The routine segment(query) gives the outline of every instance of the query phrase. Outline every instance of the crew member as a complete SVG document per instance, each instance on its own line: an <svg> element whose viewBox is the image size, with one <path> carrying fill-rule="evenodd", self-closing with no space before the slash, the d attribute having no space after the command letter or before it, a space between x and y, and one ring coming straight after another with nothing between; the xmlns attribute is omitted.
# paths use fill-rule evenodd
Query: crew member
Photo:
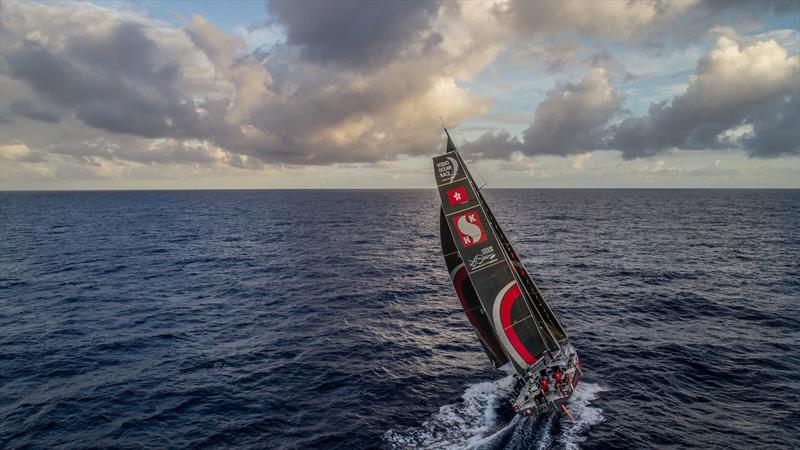
<svg viewBox="0 0 800 450"><path fill-rule="evenodd" d="M539 385L542 392L545 396L549 393L549 384L546 378L542 377L539 382Z"/></svg>
<svg viewBox="0 0 800 450"><path fill-rule="evenodd" d="M556 369L555 373L554 374L554 380L557 388L560 390L562 389L562 373L560 369Z"/></svg>

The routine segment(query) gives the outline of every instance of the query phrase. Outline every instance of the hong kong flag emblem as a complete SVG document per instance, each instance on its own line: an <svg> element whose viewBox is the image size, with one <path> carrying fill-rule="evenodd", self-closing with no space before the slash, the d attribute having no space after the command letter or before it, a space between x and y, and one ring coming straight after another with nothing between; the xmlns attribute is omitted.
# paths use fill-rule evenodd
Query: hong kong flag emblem
<svg viewBox="0 0 800 450"><path fill-rule="evenodd" d="M448 198L451 206L459 205L465 203L469 201L465 188L463 186L450 190L447 193Z"/></svg>
<svg viewBox="0 0 800 450"><path fill-rule="evenodd" d="M470 247L481 243L487 240L486 234L481 224L477 210L473 210L471 211L454 217L453 220L461 242L464 247Z"/></svg>

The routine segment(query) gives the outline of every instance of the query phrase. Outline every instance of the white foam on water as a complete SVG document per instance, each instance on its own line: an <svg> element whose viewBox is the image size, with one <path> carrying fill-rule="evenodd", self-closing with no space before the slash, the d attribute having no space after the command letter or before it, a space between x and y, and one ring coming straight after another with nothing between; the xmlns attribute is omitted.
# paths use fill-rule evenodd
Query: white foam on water
<svg viewBox="0 0 800 450"><path fill-rule="evenodd" d="M591 405L592 401L598 398L598 394L608 390L598 384L593 383L581 382L577 387L566 406L575 419L574 423L567 417L562 417L563 426L563 430L557 440L561 447L568 450L576 450L580 448L580 444L586 440L585 433L592 427L603 421L602 409Z"/></svg>
<svg viewBox="0 0 800 450"><path fill-rule="evenodd" d="M504 395L503 391L509 391L513 386L513 376L507 376L499 380L474 384L468 387L462 397L462 402L443 406L428 420L418 427L399 431L390 430L384 434L384 441L389 448L415 449L422 448L450 449L454 450L472 446L481 441L496 424L497 418L496 411Z"/></svg>
<svg viewBox="0 0 800 450"><path fill-rule="evenodd" d="M535 448L543 450L554 447L576 450L586 439L585 434L590 428L603 420L602 409L589 404L607 389L597 384L582 382L573 393L567 406L574 418L574 422L563 414L552 414L534 429L534 420L517 416L500 430L496 430L498 418L496 412L504 396L503 391L511 390L514 380L510 375L494 382L483 382L469 386L462 397L462 402L441 407L438 412L420 426L399 431L390 430L383 435L387 448L406 449L470 449L474 450L496 448L504 442L507 448ZM556 421L561 421L561 432L555 437L551 431Z"/></svg>

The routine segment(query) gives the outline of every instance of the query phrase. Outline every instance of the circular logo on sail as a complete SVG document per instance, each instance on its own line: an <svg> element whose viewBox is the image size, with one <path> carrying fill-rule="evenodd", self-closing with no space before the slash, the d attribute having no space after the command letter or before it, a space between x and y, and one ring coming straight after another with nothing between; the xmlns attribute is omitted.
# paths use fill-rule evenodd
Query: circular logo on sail
<svg viewBox="0 0 800 450"><path fill-rule="evenodd" d="M469 247L486 241L487 237L485 232L481 224L477 210L473 210L473 211L458 215L453 219L461 242L464 247Z"/></svg>
<svg viewBox="0 0 800 450"><path fill-rule="evenodd" d="M453 182L453 181L457 175L459 170L459 165L456 159L451 157L447 157L447 161L448 159L450 161L453 168L453 170L449 180L449 182Z"/></svg>

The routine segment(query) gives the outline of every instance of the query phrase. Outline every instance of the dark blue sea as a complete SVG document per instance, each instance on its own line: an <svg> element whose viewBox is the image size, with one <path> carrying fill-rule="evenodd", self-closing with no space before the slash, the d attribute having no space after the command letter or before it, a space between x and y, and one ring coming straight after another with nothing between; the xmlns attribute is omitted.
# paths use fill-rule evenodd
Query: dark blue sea
<svg viewBox="0 0 800 450"><path fill-rule="evenodd" d="M487 197L538 285L570 334L584 362L585 377L570 406L576 421L555 413L533 420L513 417L502 402L509 375L491 368L455 297L440 251L437 196L433 190L311 191L193 191L0 193L0 448L378 448L595 449L618 448L798 448L800 439L800 190L493 190Z"/></svg>

